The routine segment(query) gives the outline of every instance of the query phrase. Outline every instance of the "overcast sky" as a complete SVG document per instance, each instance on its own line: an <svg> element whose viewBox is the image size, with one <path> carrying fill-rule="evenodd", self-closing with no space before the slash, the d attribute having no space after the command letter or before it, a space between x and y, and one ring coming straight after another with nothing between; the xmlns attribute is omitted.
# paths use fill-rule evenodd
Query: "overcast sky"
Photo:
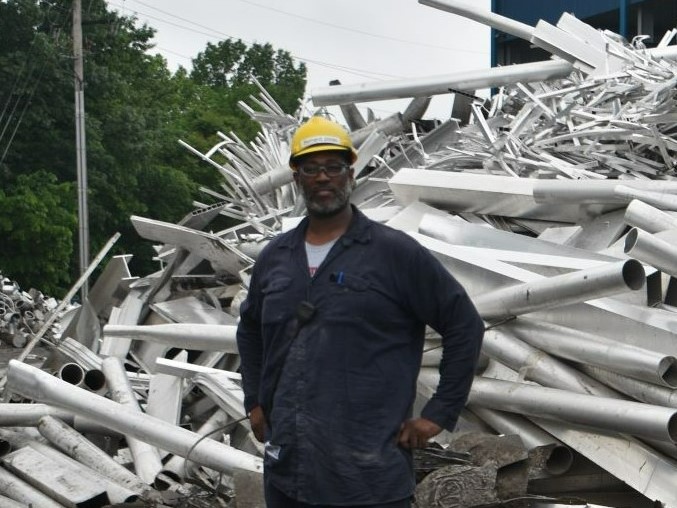
<svg viewBox="0 0 677 508"><path fill-rule="evenodd" d="M385 80L431 76L490 67L490 32L488 28L473 21L420 4L415 0L288 0L284 2L267 0L108 0L109 7L125 15L134 16L157 30L155 50L167 59L170 69L175 70L180 65L190 69L191 61L210 42L215 43L229 37L238 38L249 44L270 42L276 49L286 49L297 59L306 63L308 70L308 92L328 85L329 80L338 79L344 84L357 84ZM440 96L434 99L426 117L447 118L451 112L452 96ZM369 104L378 118L403 110L408 101L383 101ZM489 10L490 0L472 0L472 5Z"/></svg>

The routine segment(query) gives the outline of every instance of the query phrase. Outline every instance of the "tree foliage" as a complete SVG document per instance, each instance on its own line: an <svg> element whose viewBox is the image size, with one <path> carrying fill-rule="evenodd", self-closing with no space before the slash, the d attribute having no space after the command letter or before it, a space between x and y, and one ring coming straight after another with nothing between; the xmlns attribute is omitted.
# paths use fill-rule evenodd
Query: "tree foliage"
<svg viewBox="0 0 677 508"><path fill-rule="evenodd" d="M215 188L222 183L219 174L179 144L179 139L204 152L216 142L216 131L234 131L245 140L255 136L257 127L236 105L255 91L252 77L265 86L287 112L294 112L305 87L306 66L295 64L290 54L264 43L248 46L241 41L228 40L209 45L194 59L191 73L181 68L172 75L163 57L151 55L153 30L134 19L108 10L105 0L91 0L82 15L85 58L85 94L90 251L95 253L115 231L123 233L117 247L122 252L135 254L133 269L144 274L156 267L149 257L149 244L134 232L128 217L136 214L174 223L191 210L200 186ZM0 252L0 270L23 284L61 292L77 278L77 217L74 100L70 0L6 0L0 6L0 232L4 235Z"/></svg>

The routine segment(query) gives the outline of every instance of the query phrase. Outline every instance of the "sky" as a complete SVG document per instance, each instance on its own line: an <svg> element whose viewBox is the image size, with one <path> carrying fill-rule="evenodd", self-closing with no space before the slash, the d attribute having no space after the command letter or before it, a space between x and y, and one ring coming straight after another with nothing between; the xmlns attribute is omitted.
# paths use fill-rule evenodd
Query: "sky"
<svg viewBox="0 0 677 508"><path fill-rule="evenodd" d="M165 57L171 70L175 70L180 66L190 69L192 60L210 42L214 43L230 37L242 39L246 44L269 43L275 48L289 51L297 62L302 61L307 65L308 75L307 95L315 89L327 86L330 80L339 79L342 84L355 84L450 74L490 67L490 29L468 19L420 4L415 0L288 0L284 2L267 0L108 0L108 6L126 16L133 16L157 30L153 52ZM364 115L368 106L379 119L404 109L409 100L396 100L357 104ZM453 95L436 96L424 118L446 119L450 116ZM472 0L472 5L489 10L491 0ZM487 96L488 91L478 91L477 95ZM338 114L338 108L330 108L331 112Z"/></svg>

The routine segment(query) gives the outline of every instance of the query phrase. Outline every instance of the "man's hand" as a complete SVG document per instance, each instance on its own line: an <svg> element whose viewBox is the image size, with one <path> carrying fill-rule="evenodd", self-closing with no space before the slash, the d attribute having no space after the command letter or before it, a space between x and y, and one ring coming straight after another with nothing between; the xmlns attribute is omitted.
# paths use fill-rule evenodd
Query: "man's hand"
<svg viewBox="0 0 677 508"><path fill-rule="evenodd" d="M399 445L407 449L424 448L427 444L429 439L439 434L442 430L440 426L429 420L424 418L414 418L403 422L400 429L398 440Z"/></svg>
<svg viewBox="0 0 677 508"><path fill-rule="evenodd" d="M260 406L257 406L251 410L248 416L249 417L250 425L252 431L257 440L262 443L264 442L265 419L263 411Z"/></svg>

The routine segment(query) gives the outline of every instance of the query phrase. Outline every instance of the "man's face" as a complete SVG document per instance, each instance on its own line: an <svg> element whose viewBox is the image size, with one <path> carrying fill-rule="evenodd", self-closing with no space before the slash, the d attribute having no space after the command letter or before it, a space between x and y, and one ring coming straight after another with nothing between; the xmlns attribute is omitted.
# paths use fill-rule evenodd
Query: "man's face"
<svg viewBox="0 0 677 508"><path fill-rule="evenodd" d="M306 156L300 161L297 169L294 173L294 178L302 193L309 214L318 217L330 217L340 212L348 205L353 186L353 170L348 164L343 153L338 151L326 151L313 153ZM338 174L334 174L337 167L342 165L346 166ZM305 167L310 171L304 171Z"/></svg>

